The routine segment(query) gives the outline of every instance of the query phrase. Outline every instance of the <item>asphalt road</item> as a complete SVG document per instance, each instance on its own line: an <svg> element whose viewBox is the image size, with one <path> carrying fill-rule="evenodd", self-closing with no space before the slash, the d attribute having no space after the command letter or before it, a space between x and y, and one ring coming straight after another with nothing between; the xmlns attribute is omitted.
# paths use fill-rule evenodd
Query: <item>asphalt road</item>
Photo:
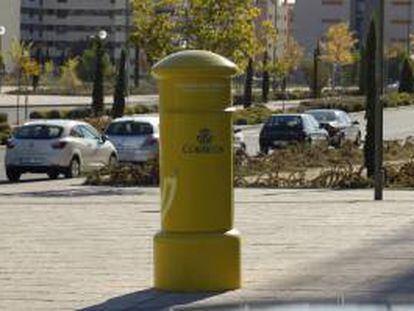
<svg viewBox="0 0 414 311"><path fill-rule="evenodd" d="M384 115L384 140L404 139L410 136L414 136L414 107L402 107L400 108L386 109ZM258 137L262 125L256 125L254 126L244 127L243 130L245 140L247 147L247 152L251 155L257 154L259 150ZM0 147L0 183L6 181L4 163L4 157L5 151L4 147ZM364 113L353 113L351 115L352 119L360 121L360 126L364 138L365 134L365 126ZM45 175L30 174L22 176L24 180L31 180L41 178L45 178Z"/></svg>

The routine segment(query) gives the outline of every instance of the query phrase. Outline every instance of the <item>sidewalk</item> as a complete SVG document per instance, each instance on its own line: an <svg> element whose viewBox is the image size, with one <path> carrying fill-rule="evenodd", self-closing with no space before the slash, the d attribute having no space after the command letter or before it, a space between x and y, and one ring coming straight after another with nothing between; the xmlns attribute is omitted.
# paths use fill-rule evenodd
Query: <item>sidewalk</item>
<svg viewBox="0 0 414 311"><path fill-rule="evenodd" d="M243 286L242 290L220 293L184 294L162 293L152 289L152 237L159 228L159 189L141 188L102 188L80 186L81 180L59 180L24 183L17 185L1 184L0 192L0 310L159 310L180 306L210 308L215 305L235 303L240 306L250 301L297 302L380 302L405 303L414 302L414 194L409 191L386 191L384 202L372 202L372 190L346 191L310 190L236 190L235 227L241 231L243 242Z"/></svg>

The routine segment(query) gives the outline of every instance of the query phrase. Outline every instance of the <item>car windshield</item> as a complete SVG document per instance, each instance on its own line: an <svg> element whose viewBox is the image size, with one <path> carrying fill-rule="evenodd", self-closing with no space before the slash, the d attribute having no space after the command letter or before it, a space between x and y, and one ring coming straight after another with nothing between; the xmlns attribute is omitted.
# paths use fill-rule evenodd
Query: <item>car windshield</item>
<svg viewBox="0 0 414 311"><path fill-rule="evenodd" d="M108 135L121 136L132 136L145 135L149 135L154 133L153 127L150 123L133 121L124 121L122 122L117 122L111 123L106 131L107 136Z"/></svg>
<svg viewBox="0 0 414 311"><path fill-rule="evenodd" d="M307 113L312 115L318 122L329 122L336 121L337 117L334 111L308 111Z"/></svg>
<svg viewBox="0 0 414 311"><path fill-rule="evenodd" d="M273 128L284 129L294 129L301 128L302 126L302 120L300 116L274 116L269 119L269 120L266 125Z"/></svg>
<svg viewBox="0 0 414 311"><path fill-rule="evenodd" d="M62 135L63 129L62 127L51 125L40 124L36 125L29 125L20 127L16 129L13 136L19 139L53 139L58 138Z"/></svg>

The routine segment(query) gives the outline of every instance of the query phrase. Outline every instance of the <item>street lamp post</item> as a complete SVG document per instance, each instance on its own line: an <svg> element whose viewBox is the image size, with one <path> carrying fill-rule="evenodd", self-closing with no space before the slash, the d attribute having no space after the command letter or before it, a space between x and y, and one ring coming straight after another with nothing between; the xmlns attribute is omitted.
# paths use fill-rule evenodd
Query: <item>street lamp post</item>
<svg viewBox="0 0 414 311"><path fill-rule="evenodd" d="M6 29L4 26L0 26L0 55L1 59L0 66L0 94L2 91L2 80L4 72L4 58L2 54L3 41L3 37L6 33Z"/></svg>

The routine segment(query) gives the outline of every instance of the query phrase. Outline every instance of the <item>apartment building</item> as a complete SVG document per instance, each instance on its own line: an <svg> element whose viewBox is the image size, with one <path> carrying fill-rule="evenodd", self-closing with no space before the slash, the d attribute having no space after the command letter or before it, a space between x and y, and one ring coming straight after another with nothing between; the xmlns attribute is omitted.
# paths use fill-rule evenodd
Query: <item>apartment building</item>
<svg viewBox="0 0 414 311"><path fill-rule="evenodd" d="M294 33L296 38L309 54L312 52L318 39L326 32L330 25L339 22L347 22L359 40L363 41L366 34L372 13L379 2L378 0L296 0L294 12L295 17L294 22ZM386 46L395 45L401 45L409 48L409 35L414 31L413 27L414 9L414 0L387 0L385 3L385 17L384 38Z"/></svg>
<svg viewBox="0 0 414 311"><path fill-rule="evenodd" d="M266 42L269 61L271 62L282 55L288 43L289 38L293 35L292 31L293 25L293 13L294 3L290 0L256 0L255 5L260 9L261 13L257 20L258 31L261 32L261 23L265 21L270 21L275 29L277 34L277 38L276 42Z"/></svg>
<svg viewBox="0 0 414 311"><path fill-rule="evenodd" d="M307 54L311 54L316 46L317 42L331 25L341 22L351 23L351 0L296 0L294 11L294 37L303 48Z"/></svg>
<svg viewBox="0 0 414 311"><path fill-rule="evenodd" d="M9 51L12 40L15 39L20 40L20 0L0 0L0 26L5 27L5 34L0 37L0 48L4 55L5 59L6 70L11 70L11 65L10 60L5 51Z"/></svg>
<svg viewBox="0 0 414 311"><path fill-rule="evenodd" d="M278 2L277 9L276 27L278 35L277 39L276 52L277 56L281 56L284 52L289 43L289 41L293 35L293 18L294 2L287 0L275 0Z"/></svg>
<svg viewBox="0 0 414 311"><path fill-rule="evenodd" d="M119 59L121 51L126 45L127 38L129 34L131 22L129 0L21 0L21 36L22 40L33 43L35 49L39 51L42 56L52 59L59 64L69 57L79 55L87 48L91 46L93 37L103 30L107 32L107 37L105 41L106 48L113 62ZM131 57L135 55L135 53L130 53ZM129 60L133 63L133 59Z"/></svg>

